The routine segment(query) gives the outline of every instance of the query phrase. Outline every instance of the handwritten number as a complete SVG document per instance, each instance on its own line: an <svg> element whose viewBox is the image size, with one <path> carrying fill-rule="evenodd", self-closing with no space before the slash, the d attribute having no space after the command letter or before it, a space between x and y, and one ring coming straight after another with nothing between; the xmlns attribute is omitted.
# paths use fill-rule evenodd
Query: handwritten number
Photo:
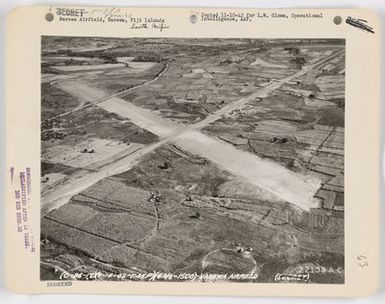
<svg viewBox="0 0 385 304"><path fill-rule="evenodd" d="M363 268L365 268L369 266L368 262L367 261L367 257L363 255L359 255L357 256L358 264L359 266Z"/></svg>

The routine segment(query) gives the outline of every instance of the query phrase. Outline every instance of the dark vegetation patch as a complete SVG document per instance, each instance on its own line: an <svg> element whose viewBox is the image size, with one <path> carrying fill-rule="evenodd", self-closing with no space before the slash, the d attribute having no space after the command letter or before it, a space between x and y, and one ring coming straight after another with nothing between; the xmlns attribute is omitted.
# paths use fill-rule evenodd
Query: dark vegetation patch
<svg viewBox="0 0 385 304"><path fill-rule="evenodd" d="M47 174L55 173L59 173L67 175L69 175L79 170L78 168L75 168L61 164L54 164L45 162L41 162L41 176L43 176Z"/></svg>
<svg viewBox="0 0 385 304"><path fill-rule="evenodd" d="M92 105L85 108L80 111L76 111L43 125L42 133L49 131L51 127L59 128L61 133L63 133L66 141L70 141L82 137L95 137L105 139L120 141L127 143L133 142L145 144L155 142L158 138L157 136L135 125L127 119L125 119L114 113L111 113L96 106Z"/></svg>
<svg viewBox="0 0 385 304"><path fill-rule="evenodd" d="M41 121L45 120L52 117L63 113L74 108L80 104L79 100L71 95L53 86L48 83L41 84Z"/></svg>

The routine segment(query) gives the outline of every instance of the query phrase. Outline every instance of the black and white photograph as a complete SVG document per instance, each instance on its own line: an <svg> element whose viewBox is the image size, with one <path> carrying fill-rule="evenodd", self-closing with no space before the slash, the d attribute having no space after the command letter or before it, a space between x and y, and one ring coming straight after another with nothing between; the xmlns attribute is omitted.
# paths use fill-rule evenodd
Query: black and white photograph
<svg viewBox="0 0 385 304"><path fill-rule="evenodd" d="M345 77L345 39L332 39L180 38L130 38L55 36L41 36L41 164L40 281L65 280L111 281L336 284L345 284L344 175Z"/></svg>

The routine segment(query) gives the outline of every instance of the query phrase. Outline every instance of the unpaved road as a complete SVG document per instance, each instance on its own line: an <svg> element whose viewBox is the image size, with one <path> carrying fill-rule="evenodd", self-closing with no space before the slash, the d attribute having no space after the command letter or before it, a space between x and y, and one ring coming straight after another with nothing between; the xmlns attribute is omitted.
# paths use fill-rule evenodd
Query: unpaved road
<svg viewBox="0 0 385 304"><path fill-rule="evenodd" d="M141 128L146 129L162 137L159 142L147 146L114 163L101 168L98 172L88 174L76 180L70 180L60 185L42 197L42 216L52 209L59 207L65 203L74 195L84 190L104 178L113 175L129 170L143 156L151 152L166 143L174 140L183 148L206 157L223 168L247 179L251 184L256 185L263 189L276 194L282 198L304 209L309 209L313 205L312 199L320 184L319 180L309 181L304 177L270 161L259 158L255 155L240 151L234 147L205 136L197 131L218 119L223 115L231 112L258 97L263 97L267 94L277 89L284 84L333 59L341 54L345 50L341 50L311 65L304 67L301 71L273 83L244 98L232 102L196 124L185 126L174 123L158 116L149 110L138 107L117 97L117 94L91 102L106 110L130 119ZM74 95L84 92L88 94L86 89L79 91L73 86L67 86L66 91ZM89 96L82 96L87 100ZM75 89L72 93L71 88ZM151 81L154 82L157 78Z"/></svg>

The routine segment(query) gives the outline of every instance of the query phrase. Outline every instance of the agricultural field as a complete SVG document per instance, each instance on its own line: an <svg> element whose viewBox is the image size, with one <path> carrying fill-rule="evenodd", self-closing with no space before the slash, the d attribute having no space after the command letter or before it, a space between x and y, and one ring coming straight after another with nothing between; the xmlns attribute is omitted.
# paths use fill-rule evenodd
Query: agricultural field
<svg viewBox="0 0 385 304"><path fill-rule="evenodd" d="M41 103L41 120L44 121L54 116L59 115L67 111L76 107L80 104L80 100L71 95L53 86L46 83L43 83L41 87L42 102Z"/></svg>
<svg viewBox="0 0 385 304"><path fill-rule="evenodd" d="M326 64L320 66L303 76L299 77L289 84L285 84L279 89L262 98L250 102L217 120L203 129L204 132L232 145L238 149L252 153L264 158L270 159L281 164L290 170L318 178L323 183L316 195L322 209L338 211L343 211L344 183L344 88L344 56L341 54Z"/></svg>
<svg viewBox="0 0 385 304"><path fill-rule="evenodd" d="M138 127L129 120L108 112L90 103L84 103L81 111L70 111L65 115L53 117L43 120L51 110L56 112L60 107L51 108L50 102L46 104L44 98L42 107L48 111L42 111L41 137L41 158L42 166L41 177L43 194L66 181L77 178L124 157L141 148L158 140L157 136ZM71 105L79 105L79 100L75 97L71 96L66 105L69 110ZM59 92L67 98L68 94L54 87L54 93ZM58 100L57 95L50 95L54 100ZM61 98L61 102L68 100Z"/></svg>
<svg viewBox="0 0 385 304"><path fill-rule="evenodd" d="M313 266L321 265L333 267L343 260L343 247L340 243L343 218L308 212L302 212L288 204L280 203L270 194L249 184L233 175L218 168L206 159L192 155L174 145L166 145L150 154L130 170L103 180L72 198L70 202L42 218L43 240L47 240L41 248L44 261L49 264L59 261L62 268L70 271L75 266L86 271L107 269L112 272L161 271L175 274L200 272L225 273L246 273L257 270L267 282L272 282L276 269L291 269L295 272L310 260ZM320 274L313 282L322 282L325 278ZM342 276L337 272L333 278L341 282ZM74 252L61 252L64 245ZM53 268L46 265L46 271ZM83 252L80 256L75 252Z"/></svg>
<svg viewBox="0 0 385 304"><path fill-rule="evenodd" d="M187 55L173 58L167 69L159 80L154 83L134 89L124 99L139 106L148 108L159 113L163 117L182 123L193 123L203 119L233 101L249 95L269 83L273 79L281 79L300 70L302 65L297 54L292 54L284 50L264 50L260 47L254 47L247 50L242 50L239 55L234 55L233 50L211 50L208 57L205 52L194 51L193 45ZM196 50L202 47L197 45Z"/></svg>
<svg viewBox="0 0 385 304"><path fill-rule="evenodd" d="M297 278L307 274L306 280L295 280L291 283L313 283L344 284L344 185L345 41L336 39L187 39L59 37L43 36L42 40L41 83L41 280L83 280L98 272L97 280L129 281L146 280L156 271L164 275L155 280L181 281L192 280L199 282L276 282L277 273Z"/></svg>

